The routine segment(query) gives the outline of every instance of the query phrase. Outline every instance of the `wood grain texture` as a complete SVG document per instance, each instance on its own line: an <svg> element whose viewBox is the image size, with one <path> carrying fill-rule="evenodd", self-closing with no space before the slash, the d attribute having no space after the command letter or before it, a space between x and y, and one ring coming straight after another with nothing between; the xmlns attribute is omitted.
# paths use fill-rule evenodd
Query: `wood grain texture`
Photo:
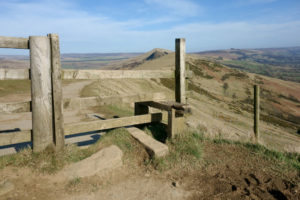
<svg viewBox="0 0 300 200"><path fill-rule="evenodd" d="M59 36L56 34L48 34L49 39L50 37L51 47L51 54L52 76L52 86L53 110L53 114L54 142L56 149L57 150L61 150L63 149L65 144L64 132L63 123L64 125L63 116L63 105L61 77L61 66L60 57Z"/></svg>
<svg viewBox="0 0 300 200"><path fill-rule="evenodd" d="M30 56L31 78L31 88L32 110L32 119L33 141L33 151L38 152L43 150L49 145L53 144L53 127L52 104L52 99L51 76L51 61L50 63L51 56L50 45L50 41L48 37L36 36L32 36L29 38L30 46Z"/></svg>
<svg viewBox="0 0 300 200"><path fill-rule="evenodd" d="M162 119L162 113L154 113L150 114L140 115L135 116L125 117L113 119L103 120L99 120L90 122L74 123L65 124L64 126L65 130L65 135L69 135L71 134L87 132L92 131L109 129L122 127L127 126L143 124L145 124L153 122L160 122Z"/></svg>
<svg viewBox="0 0 300 200"><path fill-rule="evenodd" d="M13 113L30 112L31 110L31 104L30 106L31 102L29 100L28 102L24 102L10 103L0 103L0 113Z"/></svg>
<svg viewBox="0 0 300 200"><path fill-rule="evenodd" d="M12 37L8 37L0 36L0 48L6 48L23 49L29 49L29 40L28 38Z"/></svg>
<svg viewBox="0 0 300 200"><path fill-rule="evenodd" d="M172 70L61 70L63 71L62 75L63 79L111 79L132 78L138 78L142 79L147 78L174 78L174 71Z"/></svg>
<svg viewBox="0 0 300 200"><path fill-rule="evenodd" d="M29 69L0 69L0 80L26 80L30 79L30 76Z"/></svg>
<svg viewBox="0 0 300 200"><path fill-rule="evenodd" d="M175 40L175 96L176 102L183 103L185 104L186 102L186 96L185 92L186 88L186 79L185 60L185 53L186 49L185 44L185 40L184 38L180 38Z"/></svg>
<svg viewBox="0 0 300 200"><path fill-rule="evenodd" d="M31 130L25 130L21 131L12 132L4 133L0 133L0 146L8 145L12 144L15 144L25 142L30 142L31 140Z"/></svg>
<svg viewBox="0 0 300 200"><path fill-rule="evenodd" d="M165 93L161 92L156 92L158 93L144 93L133 95L122 96L100 97L93 97L73 98L66 98L63 100L64 104L64 109L83 109L94 106L106 105L121 104L133 104L134 102L145 101L149 101L151 100L156 101L160 101L168 99L167 95Z"/></svg>

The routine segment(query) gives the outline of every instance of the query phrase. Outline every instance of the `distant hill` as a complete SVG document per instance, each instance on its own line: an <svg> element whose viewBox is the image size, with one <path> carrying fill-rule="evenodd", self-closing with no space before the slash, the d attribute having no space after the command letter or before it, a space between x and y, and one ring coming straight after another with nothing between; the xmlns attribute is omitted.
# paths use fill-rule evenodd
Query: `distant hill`
<svg viewBox="0 0 300 200"><path fill-rule="evenodd" d="M214 51L198 52L194 54L200 58L207 59L221 63L232 68L244 70L248 72L255 73L290 81L300 82L300 47L291 47L287 48L276 48L254 49L238 49L220 50Z"/></svg>
<svg viewBox="0 0 300 200"><path fill-rule="evenodd" d="M188 124L193 127L203 129L208 134L221 137L242 140L253 134L253 84L259 84L261 88L261 123L262 143L270 147L278 149L282 149L300 152L299 145L300 140L299 133L300 127L299 123L300 119L300 84L296 82L292 82L245 72L238 69L233 69L213 60L202 59L197 55L188 54L186 57L186 66L193 72L194 76L188 79L189 103L192 107L193 114L187 118ZM133 69L137 70L158 69L175 69L175 53L171 51L164 55L162 52L157 53L155 49L145 54L126 60L119 62L115 69ZM150 79L158 85L162 85L170 89L174 90L174 81L170 79ZM102 88L96 93L104 93L106 83L96 88ZM161 56L154 59L146 59L156 54ZM237 56L231 53L226 56ZM142 93L144 90L134 92ZM255 50L248 50L251 52Z"/></svg>

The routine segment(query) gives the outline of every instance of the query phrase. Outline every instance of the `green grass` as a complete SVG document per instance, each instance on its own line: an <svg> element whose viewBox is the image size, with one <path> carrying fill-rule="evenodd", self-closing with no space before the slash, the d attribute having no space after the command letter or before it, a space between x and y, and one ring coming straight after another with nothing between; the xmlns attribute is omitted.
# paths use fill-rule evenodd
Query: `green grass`
<svg viewBox="0 0 300 200"><path fill-rule="evenodd" d="M176 135L174 139L166 141L169 148L170 153L168 155L163 158L155 158L152 160L152 164L154 168L160 171L164 171L168 169L179 168L194 168L201 162L202 156L203 144L202 146L203 141L203 137L201 134L192 132L186 132L188 133Z"/></svg>
<svg viewBox="0 0 300 200"><path fill-rule="evenodd" d="M64 150L60 152L55 152L53 149L49 148L42 152L37 152L39 153L34 152L29 148L23 150L17 154L4 156L0 157L0 169L1 169L7 166L24 167L28 167L35 171L52 174L61 169L65 165L72 162L76 162L81 160L89 156L94 152L89 149L82 150L77 147L73 145L68 145L70 146L66 146Z"/></svg>
<svg viewBox="0 0 300 200"><path fill-rule="evenodd" d="M49 148L42 152L34 153L30 148L22 149L19 153L0 157L0 170L8 166L21 167L27 167L37 172L49 174L53 174L61 169L66 165L70 163L77 162L86 158L90 156L101 149L113 144L118 146L124 153L125 159L129 158L134 159L136 154L142 152L140 144L130 136L126 129L114 129L116 130L109 131L96 143L92 145L86 149L81 149L74 145L67 145L62 152L55 152L53 149Z"/></svg>
<svg viewBox="0 0 300 200"><path fill-rule="evenodd" d="M0 97L1 97L13 94L23 94L30 93L31 87L31 81L29 80L0 80Z"/></svg>

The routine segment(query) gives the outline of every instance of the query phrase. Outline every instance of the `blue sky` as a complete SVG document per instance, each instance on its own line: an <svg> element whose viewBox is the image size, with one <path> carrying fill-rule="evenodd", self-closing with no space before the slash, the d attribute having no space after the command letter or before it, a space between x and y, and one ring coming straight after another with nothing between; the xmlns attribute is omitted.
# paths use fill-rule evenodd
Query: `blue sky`
<svg viewBox="0 0 300 200"><path fill-rule="evenodd" d="M49 33L59 33L62 53L123 52L144 52L156 48L174 49L174 39L180 37L186 38L187 44L187 51L192 52L207 50L235 48L255 48L300 46L300 0L294 0L138 0L53 0L0 0L0 35L5 36L27 37L31 35L45 35ZM0 54L6 54L15 53L15 50L7 50L1 49Z"/></svg>

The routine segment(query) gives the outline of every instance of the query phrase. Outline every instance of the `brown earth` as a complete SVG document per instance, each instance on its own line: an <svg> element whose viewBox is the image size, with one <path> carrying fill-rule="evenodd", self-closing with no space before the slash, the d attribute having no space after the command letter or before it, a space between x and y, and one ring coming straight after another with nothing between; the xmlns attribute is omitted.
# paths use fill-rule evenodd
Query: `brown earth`
<svg viewBox="0 0 300 200"><path fill-rule="evenodd" d="M175 167L161 171L150 165L143 164L143 160L147 159L147 154L142 152L131 162L126 162L122 168L104 176L96 176L68 181L61 181L56 175L42 174L27 168L22 168L6 167L0 171L0 176L1 180L9 180L15 185L15 189L4 196L0 197L1 200L16 200L20 199L24 200L39 199L47 200L54 199L65 199L69 200L78 199L90 200L103 199L111 200L118 199L231 199L284 199L300 199L300 172L294 169L286 167L282 164L265 158L241 146L232 144L216 144L210 141L203 142L203 158L198 166L194 167L188 166Z"/></svg>

